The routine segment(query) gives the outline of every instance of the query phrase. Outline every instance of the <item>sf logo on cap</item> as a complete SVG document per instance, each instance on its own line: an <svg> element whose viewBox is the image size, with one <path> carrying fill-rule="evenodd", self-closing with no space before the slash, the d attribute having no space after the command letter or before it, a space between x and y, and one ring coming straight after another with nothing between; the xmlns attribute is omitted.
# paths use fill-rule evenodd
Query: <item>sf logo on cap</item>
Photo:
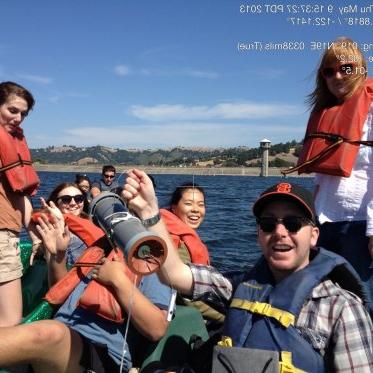
<svg viewBox="0 0 373 373"><path fill-rule="evenodd" d="M290 193L292 188L291 184L287 183L281 183L277 185L277 192L288 193Z"/></svg>

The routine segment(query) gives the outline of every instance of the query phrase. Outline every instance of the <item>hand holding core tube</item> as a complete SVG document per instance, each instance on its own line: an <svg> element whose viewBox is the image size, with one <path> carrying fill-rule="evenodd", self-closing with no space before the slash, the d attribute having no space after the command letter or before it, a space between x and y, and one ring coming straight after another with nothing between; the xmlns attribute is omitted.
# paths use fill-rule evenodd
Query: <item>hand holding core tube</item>
<svg viewBox="0 0 373 373"><path fill-rule="evenodd" d="M89 214L97 224L101 227L112 242L123 251L127 263L130 269L134 272L143 275L148 275L158 270L165 260L167 253L167 246L163 239L155 233L148 231L142 224L140 219L130 213L121 198L116 194L109 192L102 192L91 201Z"/></svg>

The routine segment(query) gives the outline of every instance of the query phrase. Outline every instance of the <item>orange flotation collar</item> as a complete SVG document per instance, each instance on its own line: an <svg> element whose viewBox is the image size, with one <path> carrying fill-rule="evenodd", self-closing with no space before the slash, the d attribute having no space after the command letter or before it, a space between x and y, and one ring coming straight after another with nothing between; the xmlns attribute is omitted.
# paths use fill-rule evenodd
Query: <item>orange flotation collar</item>
<svg viewBox="0 0 373 373"><path fill-rule="evenodd" d="M61 279L49 289L44 298L51 304L55 305L59 305L65 302L65 301L72 291L73 291L80 281L82 281L92 269L92 266L85 267L74 267ZM80 257L78 261L81 263L98 263L104 255L104 251L101 247L93 246L86 249Z"/></svg>
<svg viewBox="0 0 373 373"><path fill-rule="evenodd" d="M70 214L63 214L66 223L70 231L79 237L88 247L94 245L98 241L104 237L106 237L105 232L100 228L95 225L91 220L83 218Z"/></svg>
<svg viewBox="0 0 373 373"><path fill-rule="evenodd" d="M17 128L16 133L11 134L6 131L3 126L0 126L0 157L1 165L0 172L4 173L12 190L27 195L35 195L40 184L39 178L35 170L32 165L31 154L21 128Z"/></svg>
<svg viewBox="0 0 373 373"><path fill-rule="evenodd" d="M210 265L209 253L207 248L201 240L195 230L188 226L183 222L173 213L166 209L160 209L160 213L174 242L174 243L177 248L183 243L184 243L190 255L192 263L197 264Z"/></svg>
<svg viewBox="0 0 373 373"><path fill-rule="evenodd" d="M308 123L303 146L298 161L297 166L290 169L281 171L284 175L296 171L300 174L316 172L326 174L346 177L350 176L353 167L359 150L360 145L373 146L373 141L361 141L363 127L373 100L373 79L366 79L364 86L350 98L340 105L325 109L321 111L312 113Z"/></svg>

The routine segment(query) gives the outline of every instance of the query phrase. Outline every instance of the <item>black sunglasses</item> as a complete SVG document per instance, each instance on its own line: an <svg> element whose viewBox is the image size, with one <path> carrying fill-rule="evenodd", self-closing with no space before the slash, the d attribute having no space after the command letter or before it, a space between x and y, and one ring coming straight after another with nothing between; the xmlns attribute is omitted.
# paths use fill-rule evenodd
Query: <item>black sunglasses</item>
<svg viewBox="0 0 373 373"><path fill-rule="evenodd" d="M267 217L256 218L257 223L262 231L266 233L272 233L275 229L277 224L283 224L289 233L297 233L303 226L310 225L314 225L314 223L309 219L305 217L289 216L283 218Z"/></svg>
<svg viewBox="0 0 373 373"><path fill-rule="evenodd" d="M64 204L69 204L73 198L77 204L84 202L85 198L85 196L83 195L77 195L73 196L69 195L64 195L57 198L57 200L59 200Z"/></svg>
<svg viewBox="0 0 373 373"><path fill-rule="evenodd" d="M354 69L354 65L352 64L342 64L336 67L326 67L322 70L322 74L324 78L330 78L334 76L338 71L342 76L354 74L353 73Z"/></svg>
<svg viewBox="0 0 373 373"><path fill-rule="evenodd" d="M110 179L115 177L115 175L110 175L104 174L105 179L106 178L110 178Z"/></svg>

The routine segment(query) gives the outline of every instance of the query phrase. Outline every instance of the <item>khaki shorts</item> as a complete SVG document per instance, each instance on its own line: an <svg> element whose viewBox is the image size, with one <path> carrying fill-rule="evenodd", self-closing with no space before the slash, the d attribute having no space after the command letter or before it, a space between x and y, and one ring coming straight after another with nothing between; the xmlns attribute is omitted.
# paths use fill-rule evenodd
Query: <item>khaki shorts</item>
<svg viewBox="0 0 373 373"><path fill-rule="evenodd" d="M19 235L12 231L2 229L0 232L0 283L11 281L22 277L22 271L23 269L20 255L19 242Z"/></svg>

